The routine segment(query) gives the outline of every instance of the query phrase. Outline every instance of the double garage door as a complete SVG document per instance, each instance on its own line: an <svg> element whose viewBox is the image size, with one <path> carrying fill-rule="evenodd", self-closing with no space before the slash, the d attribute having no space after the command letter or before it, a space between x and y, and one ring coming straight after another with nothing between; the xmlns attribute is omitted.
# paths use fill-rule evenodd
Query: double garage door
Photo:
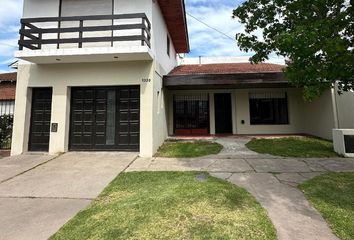
<svg viewBox="0 0 354 240"><path fill-rule="evenodd" d="M140 121L140 91L138 86L130 86L128 87L118 87L72 88L70 136L70 150L111 150L134 151L139 151Z"/></svg>

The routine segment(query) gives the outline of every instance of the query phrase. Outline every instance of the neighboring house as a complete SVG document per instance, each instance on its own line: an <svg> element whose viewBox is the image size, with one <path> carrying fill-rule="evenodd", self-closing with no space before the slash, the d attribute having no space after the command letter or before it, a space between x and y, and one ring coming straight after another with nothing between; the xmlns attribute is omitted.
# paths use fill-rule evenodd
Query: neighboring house
<svg viewBox="0 0 354 240"><path fill-rule="evenodd" d="M0 116L7 115L13 115L14 113L15 100L16 86L17 74L15 73L2 73L4 74L0 74Z"/></svg>
<svg viewBox="0 0 354 240"><path fill-rule="evenodd" d="M164 86L168 91L168 109L174 109L169 112L168 123L170 135L177 134L238 134L242 135L273 134L308 134L331 140L333 128L354 128L354 93L346 93L340 96L332 90L328 90L318 99L310 103L303 100L302 89L295 88L289 85L282 71L285 66L273 64L263 64L235 63L231 58L219 59L204 59L203 64L194 64L190 60L188 64L178 66L164 78Z"/></svg>
<svg viewBox="0 0 354 240"><path fill-rule="evenodd" d="M318 100L312 103L304 103L301 90L289 86L282 73L283 66L271 64L227 63L220 64L212 63L178 65L177 54L189 52L189 45L184 2L180 0L139 0L133 1L113 0L24 0L24 10L21 30L20 49L15 56L22 60L18 63L18 82L12 148L12 155L30 151L44 151L52 154L69 151L93 150L98 151L139 151L141 156L152 156L168 135L243 134L285 134L304 133L331 139L331 130L338 122L339 111L329 90ZM343 125L352 125L350 121Z"/></svg>

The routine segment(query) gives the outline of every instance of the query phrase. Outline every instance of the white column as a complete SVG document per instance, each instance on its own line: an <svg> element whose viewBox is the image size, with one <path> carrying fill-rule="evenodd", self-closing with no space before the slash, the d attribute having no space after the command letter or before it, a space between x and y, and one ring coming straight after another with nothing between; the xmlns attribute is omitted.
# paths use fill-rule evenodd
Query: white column
<svg viewBox="0 0 354 240"><path fill-rule="evenodd" d="M18 70L18 79L16 89L16 95L15 108L13 129L11 151L11 155L18 155L28 151L29 128L30 124L31 108L32 90L28 88L28 76L27 72L30 65L24 65L20 64Z"/></svg>
<svg viewBox="0 0 354 240"><path fill-rule="evenodd" d="M210 134L214 135L215 133L215 112L214 97L214 93L209 93L209 111L210 117L209 115L210 123Z"/></svg>
<svg viewBox="0 0 354 240"><path fill-rule="evenodd" d="M70 90L66 85L57 84L53 87L52 104L52 110L51 123L57 123L58 127L57 132L50 132L49 150L49 154L55 154L62 153L68 151L69 128L70 124Z"/></svg>
<svg viewBox="0 0 354 240"><path fill-rule="evenodd" d="M153 122L153 101L155 101L154 96L154 88L153 84L154 78L154 69L152 64L151 69L149 75L150 82L145 82L141 83L140 90L140 148L140 157L152 157L154 153L153 150L153 133L154 129ZM158 130L158 126L156 126L155 130Z"/></svg>
<svg viewBox="0 0 354 240"><path fill-rule="evenodd" d="M339 120L337 104L337 96L336 98L337 90L337 84L336 82L331 90L332 104L334 120L334 126L332 126L336 129L338 129L340 124L339 125Z"/></svg>
<svg viewBox="0 0 354 240"><path fill-rule="evenodd" d="M237 126L236 109L236 92L234 91L232 91L231 95L231 99L232 103L231 101L232 111L232 132L233 134L237 134Z"/></svg>

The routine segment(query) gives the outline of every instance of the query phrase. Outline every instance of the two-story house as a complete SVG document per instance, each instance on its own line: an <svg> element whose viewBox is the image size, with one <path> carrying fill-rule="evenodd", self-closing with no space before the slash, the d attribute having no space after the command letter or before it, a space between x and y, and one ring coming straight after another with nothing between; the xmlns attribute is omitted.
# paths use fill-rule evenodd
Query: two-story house
<svg viewBox="0 0 354 240"><path fill-rule="evenodd" d="M168 135L261 134L308 134L330 139L334 128L354 128L354 94L350 93L340 96L332 89L325 92L321 98L311 103L304 102L301 90L289 85L282 71L285 66L270 64L235 63L224 59L220 61L204 59L196 62L191 61L178 65L177 54L190 52L184 2L180 0L40 0L24 0L24 9L19 43L20 49L15 56L19 58L14 127L12 147L12 156L29 151L43 151L52 154L69 151L139 151L141 156L152 156Z"/></svg>
<svg viewBox="0 0 354 240"><path fill-rule="evenodd" d="M29 151L47 151L52 154L74 150L101 150L140 151L141 156L151 156L161 144L168 134L162 80L163 76L167 74L177 65L176 54L189 52L189 46L184 1L178 0L137 0L133 1L119 0L25 0L20 32L21 38L19 42L20 49L15 56L21 60L18 65L18 79L16 108L12 148L13 155Z"/></svg>

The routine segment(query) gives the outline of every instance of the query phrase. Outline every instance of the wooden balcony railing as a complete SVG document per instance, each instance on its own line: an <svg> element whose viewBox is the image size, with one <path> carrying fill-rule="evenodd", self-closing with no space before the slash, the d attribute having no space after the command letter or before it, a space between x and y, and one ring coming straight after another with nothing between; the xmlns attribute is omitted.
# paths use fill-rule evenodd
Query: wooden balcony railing
<svg viewBox="0 0 354 240"><path fill-rule="evenodd" d="M21 19L21 24L19 45L19 49L27 48L32 50L41 49L43 45L56 45L57 48L60 48L61 44L77 44L77 48L82 48L84 43L110 43L110 47L116 42L127 41L141 42L141 45L151 47L151 24L145 13L138 13L134 14L108 15L83 16L63 17L29 18Z"/></svg>

